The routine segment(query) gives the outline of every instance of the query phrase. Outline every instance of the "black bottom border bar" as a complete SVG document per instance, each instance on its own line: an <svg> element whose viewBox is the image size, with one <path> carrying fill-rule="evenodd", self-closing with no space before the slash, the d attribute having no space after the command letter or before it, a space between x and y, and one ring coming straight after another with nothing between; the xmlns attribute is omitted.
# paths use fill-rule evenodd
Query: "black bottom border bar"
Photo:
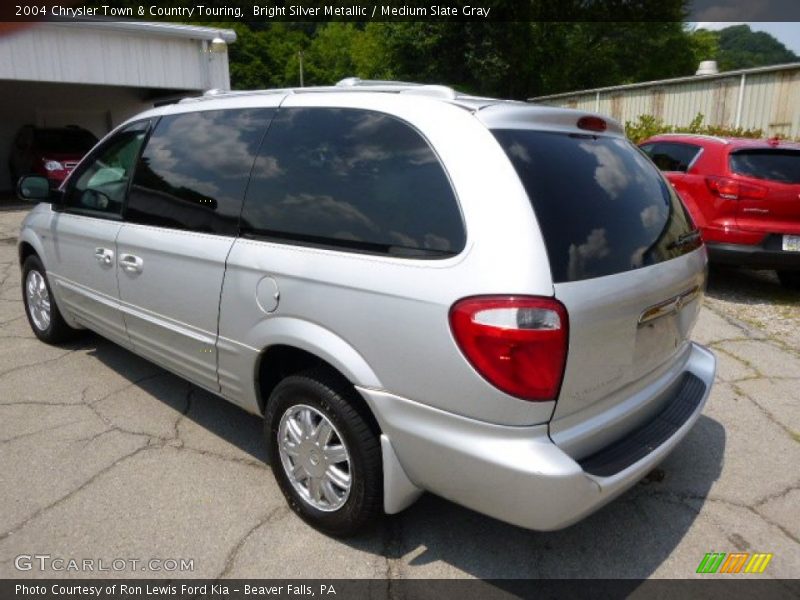
<svg viewBox="0 0 800 600"><path fill-rule="evenodd" d="M760 575L739 575L691 579L653 579L647 580L625 579L549 579L531 580L499 579L490 580L352 579L240 579L232 580L188 579L172 580L134 579L0 579L0 599L82 600L92 598L107 600L150 600L157 598L176 600L262 600L270 598L284 599L389 600L503 600L511 598L534 599L564 598L594 600L624 598L658 599L678 597L727 600L735 598L780 600L800 598L800 579L766 579Z"/></svg>

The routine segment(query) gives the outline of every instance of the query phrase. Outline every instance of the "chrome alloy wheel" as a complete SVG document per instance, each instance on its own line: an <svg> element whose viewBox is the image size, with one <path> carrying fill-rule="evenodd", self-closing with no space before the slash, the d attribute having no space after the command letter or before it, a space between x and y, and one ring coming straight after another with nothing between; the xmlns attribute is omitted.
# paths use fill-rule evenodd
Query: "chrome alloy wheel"
<svg viewBox="0 0 800 600"><path fill-rule="evenodd" d="M38 330L42 331L46 331L50 325L51 319L51 307L49 295L43 274L36 270L29 270L26 280L26 299L31 319Z"/></svg>
<svg viewBox="0 0 800 600"><path fill-rule="evenodd" d="M278 448L284 470L293 487L308 504L321 511L332 512L342 507L349 497L352 480L351 462L349 454L342 437L329 419L316 409L310 406L301 404L290 407L282 416L278 428Z"/></svg>

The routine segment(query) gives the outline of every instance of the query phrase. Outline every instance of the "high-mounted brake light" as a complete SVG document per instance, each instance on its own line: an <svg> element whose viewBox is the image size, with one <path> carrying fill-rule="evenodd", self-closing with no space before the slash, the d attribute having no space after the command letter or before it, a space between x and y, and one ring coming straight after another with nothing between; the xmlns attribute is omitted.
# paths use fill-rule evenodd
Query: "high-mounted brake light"
<svg viewBox="0 0 800 600"><path fill-rule="evenodd" d="M607 122L602 118L594 116L584 116L579 119L577 123L578 128L591 131L602 132L607 129Z"/></svg>
<svg viewBox="0 0 800 600"><path fill-rule="evenodd" d="M556 399L563 377L568 347L568 316L565 307L555 299L523 296L484 296L464 299L456 303L450 310L450 323L456 342L472 366L490 383L508 394L530 401L548 401Z"/></svg>
<svg viewBox="0 0 800 600"><path fill-rule="evenodd" d="M766 197L768 189L762 186L744 183L733 179L722 177L706 177L706 184L710 191L723 199L736 200L743 198L756 199L762 199Z"/></svg>

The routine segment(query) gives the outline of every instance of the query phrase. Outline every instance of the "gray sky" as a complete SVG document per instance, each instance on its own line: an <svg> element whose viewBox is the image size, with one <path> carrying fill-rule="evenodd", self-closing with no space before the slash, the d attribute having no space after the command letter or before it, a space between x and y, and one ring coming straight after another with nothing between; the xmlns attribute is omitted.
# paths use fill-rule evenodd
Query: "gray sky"
<svg viewBox="0 0 800 600"><path fill-rule="evenodd" d="M755 31L763 31L771 34L796 54L800 55L800 22L792 21L794 22L747 22L751 29ZM743 24L735 22L698 22L690 24L698 28L703 28L713 30L722 29L729 26Z"/></svg>

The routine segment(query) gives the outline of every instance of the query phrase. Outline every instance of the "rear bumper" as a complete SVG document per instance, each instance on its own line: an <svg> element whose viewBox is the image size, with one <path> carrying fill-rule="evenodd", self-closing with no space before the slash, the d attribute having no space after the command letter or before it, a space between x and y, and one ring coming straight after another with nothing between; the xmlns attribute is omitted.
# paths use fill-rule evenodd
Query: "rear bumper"
<svg viewBox="0 0 800 600"><path fill-rule="evenodd" d="M387 480L386 491L402 489L405 498L413 499L409 484L511 524L535 530L554 530L568 526L593 512L638 482L674 449L698 419L710 391L715 371L715 357L707 350L693 343L688 361L680 377L690 378L698 388L687 410L685 397L677 397L658 416L624 438L582 461L576 461L551 441L547 426L511 427L484 423L442 411L380 391L360 388L380 423L384 436L384 452L397 461L403 485ZM387 512L396 512L406 503L387 496ZM385 469L388 477L397 479L398 468ZM652 426L649 436L639 430ZM658 445L641 448L656 439Z"/></svg>
<svg viewBox="0 0 800 600"><path fill-rule="evenodd" d="M800 252L790 252L781 250L781 236L775 235L770 235L759 245L750 245L710 242L706 243L710 263L747 267L755 269L800 270Z"/></svg>

